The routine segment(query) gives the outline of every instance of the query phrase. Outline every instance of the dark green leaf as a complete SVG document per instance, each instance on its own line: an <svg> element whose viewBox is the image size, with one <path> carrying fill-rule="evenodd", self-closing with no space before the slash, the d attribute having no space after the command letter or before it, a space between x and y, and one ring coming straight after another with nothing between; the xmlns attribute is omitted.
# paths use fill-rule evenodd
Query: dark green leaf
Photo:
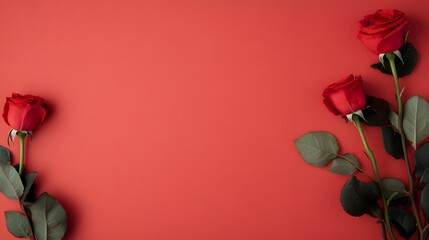
<svg viewBox="0 0 429 240"><path fill-rule="evenodd" d="M416 222L413 215L410 213L402 209L398 208L389 207L389 210L388 208L390 218L393 225L398 231L400 235L406 239L410 238L414 233L416 230Z"/></svg>
<svg viewBox="0 0 429 240"><path fill-rule="evenodd" d="M383 141L384 148L387 153L396 159L401 159L404 155L401 141L401 137L400 134L395 131L392 127L389 127L385 126L387 127L382 127L382 131Z"/></svg>
<svg viewBox="0 0 429 240"><path fill-rule="evenodd" d="M25 180L24 191L21 200L24 201L26 200L28 193L29 195L30 190L32 187L35 179L38 173L32 172L34 173L30 173L26 175L25 176Z"/></svg>
<svg viewBox="0 0 429 240"><path fill-rule="evenodd" d="M315 132L310 132L295 140L294 141L297 148L303 159L309 164L317 167L321 167L325 166L337 157L337 153L339 149L337 141L334 136L327 132L321 131Z"/></svg>
<svg viewBox="0 0 429 240"><path fill-rule="evenodd" d="M409 206L410 202L409 204L409 197L407 196L403 197L401 197L395 198L390 201L389 206Z"/></svg>
<svg viewBox="0 0 429 240"><path fill-rule="evenodd" d="M347 181L342 190L340 199L342 207L347 213L353 216L361 216L365 214L368 214L373 217L377 217L380 213L380 209L377 203L378 195L377 191L371 185L360 181L354 176Z"/></svg>
<svg viewBox="0 0 429 240"><path fill-rule="evenodd" d="M423 189L421 195L421 203L420 201L422 211L423 211L426 221L429 221L429 187L428 187L429 185L426 185Z"/></svg>
<svg viewBox="0 0 429 240"><path fill-rule="evenodd" d="M392 126L396 129L398 129L399 128L398 123L398 114L396 112L392 111L391 112L389 116L389 120Z"/></svg>
<svg viewBox="0 0 429 240"><path fill-rule="evenodd" d="M417 52L413 45L411 43L407 43L399 49L401 53L402 57L404 61L403 65L400 59L396 57L395 60L395 65L397 69L397 73L399 77L403 77L410 74L413 70L417 64L418 56ZM390 64L386 57L384 57L384 67L382 63L379 62L370 66L372 67L379 70L383 73L387 74L392 75Z"/></svg>
<svg viewBox="0 0 429 240"><path fill-rule="evenodd" d="M0 162L5 163L10 163L10 151L6 148L2 146L0 146Z"/></svg>
<svg viewBox="0 0 429 240"><path fill-rule="evenodd" d="M356 166L360 167L359 166L359 163L357 158L352 154L344 154L344 155L333 160L332 164L329 169L330 172L342 175L350 175L354 173L357 169Z"/></svg>
<svg viewBox="0 0 429 240"><path fill-rule="evenodd" d="M0 163L0 192L2 192L7 197L12 200L16 200L20 198L22 196L24 188L20 177L18 173L15 169L15 168L8 164Z"/></svg>
<svg viewBox="0 0 429 240"><path fill-rule="evenodd" d="M389 116L391 111L388 102L381 98L378 98L371 96L366 95L366 103L368 107L362 110L365 118L362 122L364 124L370 126L383 126L390 125Z"/></svg>
<svg viewBox="0 0 429 240"><path fill-rule="evenodd" d="M19 173L19 165L21 164L17 164L13 165L13 166L18 173ZM25 166L23 166L23 172L25 172ZM22 176L21 177L22 179Z"/></svg>
<svg viewBox="0 0 429 240"><path fill-rule="evenodd" d="M65 211L59 202L47 193L45 192L39 197L35 203L29 206L31 213L32 220L34 228L34 232L38 240L55 240L62 239L67 229L67 224L66 213Z"/></svg>
<svg viewBox="0 0 429 240"><path fill-rule="evenodd" d="M8 230L13 236L20 238L30 238L31 236L31 228L29 224L28 220L22 213L15 211L6 211L5 214L6 218L6 222Z"/></svg>
<svg viewBox="0 0 429 240"><path fill-rule="evenodd" d="M415 152L414 156L415 170L415 175L417 178L421 178L425 170L429 165L429 142L426 142L418 147Z"/></svg>
<svg viewBox="0 0 429 240"><path fill-rule="evenodd" d="M375 192L377 194L377 198L381 196L380 195L378 184L374 181L372 181L366 184L371 187L373 192Z"/></svg>
<svg viewBox="0 0 429 240"><path fill-rule="evenodd" d="M403 123L404 131L405 135L415 149L417 145L427 137L429 136L429 103L423 98L419 96L413 96L407 100L404 106L404 114Z"/></svg>
<svg viewBox="0 0 429 240"><path fill-rule="evenodd" d="M423 171L423 175L422 173L420 180L420 183L424 183L423 184L429 183L429 167L425 167L427 168Z"/></svg>
<svg viewBox="0 0 429 240"><path fill-rule="evenodd" d="M381 183L386 200L388 205L391 200L396 198L400 198L408 195L404 184L401 180L394 178L382 178Z"/></svg>

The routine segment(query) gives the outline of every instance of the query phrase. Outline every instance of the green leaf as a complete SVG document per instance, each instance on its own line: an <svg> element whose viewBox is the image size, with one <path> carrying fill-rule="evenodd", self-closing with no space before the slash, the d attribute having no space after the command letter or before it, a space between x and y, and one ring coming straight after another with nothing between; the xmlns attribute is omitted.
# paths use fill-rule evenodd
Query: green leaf
<svg viewBox="0 0 429 240"><path fill-rule="evenodd" d="M10 233L14 236L20 238L29 238L32 236L31 233L31 228L27 218L21 213L16 211L7 211L5 212L7 228Z"/></svg>
<svg viewBox="0 0 429 240"><path fill-rule="evenodd" d="M423 184L429 183L429 169L427 166L425 170L424 169L422 176L421 174L420 182Z"/></svg>
<svg viewBox="0 0 429 240"><path fill-rule="evenodd" d="M391 111L389 115L389 120L391 124L395 129L399 129L398 124L398 114L396 112L392 111Z"/></svg>
<svg viewBox="0 0 429 240"><path fill-rule="evenodd" d="M404 110L404 114L403 125L405 134L407 138L412 144L414 148L424 139L429 136L429 103L423 98L419 96L413 96L405 103Z"/></svg>
<svg viewBox="0 0 429 240"><path fill-rule="evenodd" d="M357 158L352 154L344 154L344 155L333 160L332 164L329 169L330 172L342 175L350 175L354 173L357 169L356 166L359 167L359 163Z"/></svg>
<svg viewBox="0 0 429 240"><path fill-rule="evenodd" d="M321 131L315 132L310 132L295 140L294 141L296 146L304 161L311 165L318 167L322 167L325 166L337 157L337 153L339 149L337 141L334 136L327 132Z"/></svg>
<svg viewBox="0 0 429 240"><path fill-rule="evenodd" d="M396 207L403 206L407 207L411 204L409 202L409 198L407 195L406 197L396 198L392 199L389 204L389 206Z"/></svg>
<svg viewBox="0 0 429 240"><path fill-rule="evenodd" d="M30 173L25 176L25 185L23 193L21 200L24 201L26 200L27 196L30 191L31 187L33 186L34 180L36 177L38 173L34 172L32 173Z"/></svg>
<svg viewBox="0 0 429 240"><path fill-rule="evenodd" d="M393 225L398 231L400 235L406 239L408 239L413 235L416 230L416 222L413 215L410 213L402 209L398 208L389 207L388 212L389 210L389 215L391 222Z"/></svg>
<svg viewBox="0 0 429 240"><path fill-rule="evenodd" d="M385 126L387 127L382 127L382 131L383 143L385 151L390 155L396 159L401 159L404 155L402 146L402 142L400 134L393 129L394 128L390 127Z"/></svg>
<svg viewBox="0 0 429 240"><path fill-rule="evenodd" d="M20 166L19 162L18 164L13 165L14 169L19 173L19 164ZM25 172L25 167L24 165L23 168L24 171L22 172Z"/></svg>
<svg viewBox="0 0 429 240"><path fill-rule="evenodd" d="M377 217L380 213L380 209L377 203L378 195L372 184L368 184L360 181L354 176L347 181L342 190L340 199L343 209L349 214L353 216L361 216L367 214L373 217Z"/></svg>
<svg viewBox="0 0 429 240"><path fill-rule="evenodd" d="M62 239L67 229L66 211L65 211L59 202L47 193L45 192L37 199L35 203L29 206L31 213L32 220L34 228L34 232L38 240L55 240Z"/></svg>
<svg viewBox="0 0 429 240"><path fill-rule="evenodd" d="M424 216L427 222L429 219L429 187L428 187L429 185L426 185L423 189L421 194L421 198L420 205L421 203L421 208L424 214Z"/></svg>
<svg viewBox="0 0 429 240"><path fill-rule="evenodd" d="M421 178L428 167L429 165L429 142L426 142L419 146L416 150L414 156L415 171L414 173L417 178Z"/></svg>
<svg viewBox="0 0 429 240"><path fill-rule="evenodd" d="M402 181L396 178L382 178L381 183L386 200L388 206L392 199L400 198L408 195L404 184Z"/></svg>
<svg viewBox="0 0 429 240"><path fill-rule="evenodd" d="M387 101L381 98L378 98L371 96L366 95L366 100L367 108L363 109L362 109L365 119L361 122L366 125L371 126L385 126L390 124L389 118L390 112L391 112L390 107Z"/></svg>
<svg viewBox="0 0 429 240"><path fill-rule="evenodd" d="M2 146L0 146L0 162L5 163L10 163L10 151L6 148Z"/></svg>
<svg viewBox="0 0 429 240"><path fill-rule="evenodd" d="M12 200L16 200L20 198L22 196L24 188L20 177L18 173L15 169L15 168L8 164L0 163L0 192L2 192L7 197Z"/></svg>
<svg viewBox="0 0 429 240"><path fill-rule="evenodd" d="M397 73L399 77L403 77L410 74L414 69L417 63L418 57L417 51L411 43L406 43L399 49L401 53L402 57L404 61L403 65L399 58L395 57L395 65L397 69ZM377 69L383 73L387 74L392 75L391 69L389 61L388 61L385 56L384 67L382 63L377 63L370 66L376 69Z"/></svg>

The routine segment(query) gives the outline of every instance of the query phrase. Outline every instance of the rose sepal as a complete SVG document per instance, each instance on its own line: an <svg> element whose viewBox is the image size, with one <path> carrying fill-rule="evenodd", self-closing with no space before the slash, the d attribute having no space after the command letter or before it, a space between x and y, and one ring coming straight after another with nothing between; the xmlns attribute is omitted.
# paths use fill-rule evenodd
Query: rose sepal
<svg viewBox="0 0 429 240"><path fill-rule="evenodd" d="M15 129L11 129L9 132L7 140L8 145L10 146L10 142L12 142L13 144L15 136L20 132L21 133L26 134L24 135L29 135L31 137L33 136L33 132L31 131L19 131Z"/></svg>
<svg viewBox="0 0 429 240"><path fill-rule="evenodd" d="M393 52L401 61L403 66L404 66L404 62L401 52L398 50L397 50Z"/></svg>
<svg viewBox="0 0 429 240"><path fill-rule="evenodd" d="M401 60L403 67L405 63L404 62L401 52L399 50L398 48L398 50L391 52L394 54ZM379 54L379 60L385 69L384 59L384 55L385 57L386 53L381 53L383 54Z"/></svg>
<svg viewBox="0 0 429 240"><path fill-rule="evenodd" d="M381 53L383 54L379 54L379 60L380 62L383 66L385 69L384 59L385 53Z"/></svg>
<svg viewBox="0 0 429 240"><path fill-rule="evenodd" d="M365 121L367 121L364 116L362 109L357 111L356 111L346 115L346 118L351 121L353 121L353 118L352 120L353 115L357 115Z"/></svg>

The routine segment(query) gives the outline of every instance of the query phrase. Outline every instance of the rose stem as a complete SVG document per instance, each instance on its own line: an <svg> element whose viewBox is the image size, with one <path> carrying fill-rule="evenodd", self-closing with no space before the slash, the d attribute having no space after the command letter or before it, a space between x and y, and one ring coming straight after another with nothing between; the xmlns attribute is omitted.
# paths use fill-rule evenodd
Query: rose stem
<svg viewBox="0 0 429 240"><path fill-rule="evenodd" d="M369 146L367 141L360 123L359 116L355 114L353 114L352 119L359 133L367 154L370 159L373 170L378 186L380 190L380 194L383 202L384 208L384 216L387 230L390 236L391 240L396 240L391 227L390 220L387 203L381 183L381 181L377 166L375 157L372 151Z"/></svg>
<svg viewBox="0 0 429 240"><path fill-rule="evenodd" d="M20 141L20 155L19 172L20 177L23 173L24 167L24 148L25 138L26 134L21 132L17 132L17 136L19 137Z"/></svg>
<svg viewBox="0 0 429 240"><path fill-rule="evenodd" d="M33 225L30 219L30 215L29 217L27 210L22 202L20 202L20 206L30 226L30 229L31 235L30 239L32 240L36 239L34 237L34 235Z"/></svg>
<svg viewBox="0 0 429 240"><path fill-rule="evenodd" d="M387 236L386 232L385 223L382 219L380 219L382 232L383 240L387 240Z"/></svg>
<svg viewBox="0 0 429 240"><path fill-rule="evenodd" d="M405 164L406 166L409 183L409 195L411 202L413 213L415 217L420 236L420 239L423 239L423 234L424 232L421 221L420 216L415 200L414 180L412 175L410 162L408 156L406 144L406 140L404 132L403 121L403 109L400 86L394 59L395 59L395 53L387 53L386 56L389 61L391 68L392 74L394 79L396 92L396 99L398 107L398 128L401 138L401 142L404 155Z"/></svg>
<svg viewBox="0 0 429 240"><path fill-rule="evenodd" d="M19 171L19 175L22 176L24 168L24 146L26 134L21 132L17 132L17 136L19 137L20 141L20 156ZM34 239L34 235L33 226L31 221L29 217L26 209L24 205L20 202L20 205L23 212L29 223L31 232L31 236L30 239Z"/></svg>

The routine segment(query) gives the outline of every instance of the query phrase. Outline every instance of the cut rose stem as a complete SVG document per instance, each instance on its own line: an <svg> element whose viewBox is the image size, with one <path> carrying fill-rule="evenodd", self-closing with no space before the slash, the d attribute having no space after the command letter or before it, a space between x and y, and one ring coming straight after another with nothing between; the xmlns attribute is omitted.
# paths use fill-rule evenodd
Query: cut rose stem
<svg viewBox="0 0 429 240"><path fill-rule="evenodd" d="M25 151L24 147L26 134L22 132L17 132L17 136L19 137L20 143L20 156L19 171L19 175L22 176L24 172L24 155ZM30 226L31 234L31 235L30 239L33 240L35 239L33 227L31 220L26 208L23 204L24 203L20 202L20 206L23 212L25 217L27 218L29 226Z"/></svg>
<svg viewBox="0 0 429 240"><path fill-rule="evenodd" d="M30 217L28 213L26 208L25 207L22 202L20 202L20 206L23 212L25 217L27 220L30 227L30 229L31 235L30 240L35 240L34 230L33 229L33 225L30 219Z"/></svg>
<svg viewBox="0 0 429 240"><path fill-rule="evenodd" d="M372 167L380 192L380 193L384 208L384 218L385 224L391 240L396 240L392 230L390 220L387 203L386 198L385 199L383 188L381 183L381 179L379 174L377 165L375 157L367 142L364 132L360 123L359 116L353 113L352 118L352 119L360 135L363 144L367 154L371 162Z"/></svg>
<svg viewBox="0 0 429 240"><path fill-rule="evenodd" d="M17 134L18 138L19 136L20 144L20 154L19 171L19 172L20 177L23 173L24 169L24 147L26 134L22 132L18 131Z"/></svg>
<svg viewBox="0 0 429 240"><path fill-rule="evenodd" d="M423 228L420 216L415 199L414 181L411 169L411 165L408 156L406 141L406 137L404 132L403 121L403 107L400 86L396 68L395 61L394 62L396 55L393 53L386 53L386 56L389 61L391 69L395 84L396 94L395 92L396 97L396 101L398 106L398 130L400 134L401 138L402 149L403 149L405 163L408 177L409 187L409 195L411 203L414 216L416 220L416 224L419 231L419 239L424 239L424 228Z"/></svg>

